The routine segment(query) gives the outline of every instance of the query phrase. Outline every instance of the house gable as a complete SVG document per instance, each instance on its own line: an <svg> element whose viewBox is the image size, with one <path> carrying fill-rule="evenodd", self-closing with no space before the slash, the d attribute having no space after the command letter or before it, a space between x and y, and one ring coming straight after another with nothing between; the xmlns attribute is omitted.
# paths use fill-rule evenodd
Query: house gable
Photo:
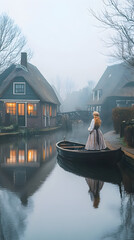
<svg viewBox="0 0 134 240"><path fill-rule="evenodd" d="M32 88L23 77L19 76L17 77L15 77L10 83L3 93L1 97L1 99L21 99L26 100L24 99L31 100L40 100L39 98ZM22 84L24 84L25 88L25 92L23 94L19 93L18 94L14 92L14 89L15 83L19 85L19 83Z"/></svg>
<svg viewBox="0 0 134 240"><path fill-rule="evenodd" d="M127 64L123 63L119 64L117 64L107 67L106 71L103 74L96 86L93 90L93 97L90 102L90 104L103 104L103 103L107 97L114 96L123 96L125 95L129 96L134 97L134 91L132 95L132 92L131 87L134 88L134 72L133 68L130 68ZM126 90L126 94L125 93Z"/></svg>
<svg viewBox="0 0 134 240"><path fill-rule="evenodd" d="M7 69L6 72L8 72L8 74L5 74L5 72L1 75L0 74L0 79L2 75L2 80L0 80L0 93L0 98L3 97L3 93L5 94L6 91L13 80L13 79L21 77L23 77L25 80L29 85L33 91L39 98L42 102L46 102L58 105L60 105L60 103L52 87L51 86L39 71L35 66L29 63L27 64L27 68L15 66L16 67L11 70L13 71L8 71L11 69Z"/></svg>

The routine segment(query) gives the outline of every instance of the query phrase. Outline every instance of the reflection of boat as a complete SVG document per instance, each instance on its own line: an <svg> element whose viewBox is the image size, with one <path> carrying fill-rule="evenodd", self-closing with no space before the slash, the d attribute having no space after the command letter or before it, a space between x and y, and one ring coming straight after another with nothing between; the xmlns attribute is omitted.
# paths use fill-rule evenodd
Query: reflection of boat
<svg viewBox="0 0 134 240"><path fill-rule="evenodd" d="M66 158L64 158L58 155L57 160L59 165L65 170L73 173L80 176L87 178L91 178L95 180L99 180L105 182L107 182L119 185L121 184L121 180L122 180L120 172L118 167L116 166L101 166L102 165L96 166L95 165L88 163L76 162L76 161L69 159L71 160L66 160Z"/></svg>
<svg viewBox="0 0 134 240"><path fill-rule="evenodd" d="M119 162L123 154L122 150L120 148L116 150L108 150L110 149L102 150L88 151L84 149L85 145L83 144L66 141L61 141L56 144L56 147L59 155L66 158L71 158L78 161L87 161L94 164L101 164L114 165L118 162Z"/></svg>

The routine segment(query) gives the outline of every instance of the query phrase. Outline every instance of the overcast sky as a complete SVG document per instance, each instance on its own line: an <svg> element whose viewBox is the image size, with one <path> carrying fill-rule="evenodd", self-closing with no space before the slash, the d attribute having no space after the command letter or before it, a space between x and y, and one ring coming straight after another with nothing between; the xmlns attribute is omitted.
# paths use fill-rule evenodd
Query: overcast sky
<svg viewBox="0 0 134 240"><path fill-rule="evenodd" d="M108 65L108 58L104 54L105 51L103 40L105 33L102 29L96 27L96 21L89 13L89 8L93 8L97 10L101 8L101 1L97 0L11 0L0 0L0 13L5 12L10 16L21 29L23 34L27 39L28 45L32 50L34 54L30 62L35 65L49 82L51 84L56 84L57 79L64 83L69 82L73 82L72 87L74 89L79 89L87 85L88 81L92 80L97 82Z"/></svg>

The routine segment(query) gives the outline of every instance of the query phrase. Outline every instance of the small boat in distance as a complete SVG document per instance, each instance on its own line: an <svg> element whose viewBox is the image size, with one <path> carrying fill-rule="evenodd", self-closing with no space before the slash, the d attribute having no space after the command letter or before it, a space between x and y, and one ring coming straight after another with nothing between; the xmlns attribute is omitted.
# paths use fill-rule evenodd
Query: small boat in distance
<svg viewBox="0 0 134 240"><path fill-rule="evenodd" d="M66 158L67 159L65 160L70 159L74 161L77 161L85 163L85 162L88 163L88 162L94 164L101 164L114 165L118 163L121 159L124 153L123 152L121 149L121 148L115 150L111 150L107 148L103 150L86 150L84 144L67 141L60 141L56 143L56 145L57 151L59 156Z"/></svg>

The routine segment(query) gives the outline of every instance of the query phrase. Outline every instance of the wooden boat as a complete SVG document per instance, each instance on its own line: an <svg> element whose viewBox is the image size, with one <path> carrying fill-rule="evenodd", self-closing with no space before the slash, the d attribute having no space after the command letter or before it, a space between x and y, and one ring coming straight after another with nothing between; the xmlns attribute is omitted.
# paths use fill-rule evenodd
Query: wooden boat
<svg viewBox="0 0 134 240"><path fill-rule="evenodd" d="M85 145L83 144L67 141L59 141L61 142L57 142L56 145L57 151L59 156L64 157L67 159L72 159L75 161L89 162L93 164L101 164L114 165L121 160L122 157L124 153L123 152L120 148L116 150L111 150L107 148L104 150L87 150L85 149Z"/></svg>

